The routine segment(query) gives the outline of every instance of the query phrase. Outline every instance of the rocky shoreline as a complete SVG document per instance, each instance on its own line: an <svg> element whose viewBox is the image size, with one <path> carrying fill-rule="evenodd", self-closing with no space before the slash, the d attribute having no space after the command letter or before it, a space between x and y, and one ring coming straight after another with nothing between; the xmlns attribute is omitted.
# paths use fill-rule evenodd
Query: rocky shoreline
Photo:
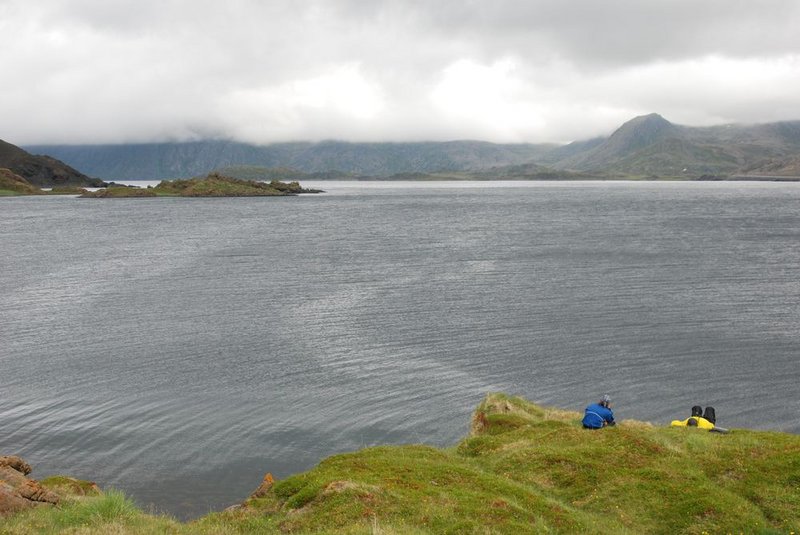
<svg viewBox="0 0 800 535"><path fill-rule="evenodd" d="M18 456L0 456L0 516L18 512L27 509L39 506L54 505L60 503L60 497L54 492L46 488L39 482L28 477L32 470L31 466Z"/></svg>
<svg viewBox="0 0 800 535"><path fill-rule="evenodd" d="M59 505L66 499L78 496L96 496L101 494L101 490L96 483L63 476L49 477L41 481L29 477L34 468L18 455L0 456L0 518L38 507L50 507ZM225 511L235 511L243 508L248 500L265 496L272 487L275 481L271 473L267 473L259 486L247 499L244 503L230 506Z"/></svg>

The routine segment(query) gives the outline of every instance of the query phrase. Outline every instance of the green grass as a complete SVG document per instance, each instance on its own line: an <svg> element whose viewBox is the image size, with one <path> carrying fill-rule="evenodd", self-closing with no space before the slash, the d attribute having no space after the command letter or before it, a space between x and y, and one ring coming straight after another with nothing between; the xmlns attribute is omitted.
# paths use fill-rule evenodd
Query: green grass
<svg viewBox="0 0 800 535"><path fill-rule="evenodd" d="M170 533L182 533L186 527L169 518L149 515L138 509L134 503L121 492L110 490L92 498L72 498L57 507L41 507L26 511L5 519L0 523L0 534L6 535L52 534L66 533L85 534Z"/></svg>
<svg viewBox="0 0 800 535"><path fill-rule="evenodd" d="M93 192L88 191L80 195L81 198L148 198L157 196L151 189L145 189L133 187L106 187Z"/></svg>
<svg viewBox="0 0 800 535"><path fill-rule="evenodd" d="M45 509L16 516L0 533L50 533L62 529L76 529L74 533L405 533L691 533L800 533L800 436L781 433L733 430L726 436L689 428L656 427L642 422L622 421L618 426L597 431L582 430L578 413L537 406L521 398L492 393L475 410L469 436L451 448L440 449L422 445L384 446L329 457L311 470L279 481L262 497L252 498L237 510L214 513L187 524L139 512L119 492L83 497L59 509ZM71 483L61 481L59 489Z"/></svg>
<svg viewBox="0 0 800 535"><path fill-rule="evenodd" d="M70 497L81 496L95 496L100 494L99 488L92 482L77 479L64 476L51 476L39 482L48 489L61 495L66 495Z"/></svg>
<svg viewBox="0 0 800 535"><path fill-rule="evenodd" d="M50 191L45 192L46 194L51 195L80 195L86 193L87 191L86 189L80 186L71 186L60 185L56 186L53 186Z"/></svg>
<svg viewBox="0 0 800 535"><path fill-rule="evenodd" d="M25 193L21 193L16 191L0 189L0 196L14 196L25 195Z"/></svg>

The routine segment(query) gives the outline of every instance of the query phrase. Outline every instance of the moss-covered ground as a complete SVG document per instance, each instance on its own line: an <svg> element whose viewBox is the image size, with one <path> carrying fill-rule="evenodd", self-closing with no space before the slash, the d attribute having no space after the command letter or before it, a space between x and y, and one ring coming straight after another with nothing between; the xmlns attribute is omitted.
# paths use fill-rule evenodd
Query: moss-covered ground
<svg viewBox="0 0 800 535"><path fill-rule="evenodd" d="M42 508L6 519L0 533L204 533L213 534L254 533L659 533L727 533L784 534L800 533L800 435L735 429L725 435L689 428L658 427L630 420L596 432L582 429L578 413L540 407L521 398L492 393L474 412L471 434L453 448L440 449L421 445L375 447L330 457L311 470L280 481L236 510L213 513L187 524L142 512L120 493L69 492L69 484L44 481L69 497L65 505L50 509Z"/></svg>

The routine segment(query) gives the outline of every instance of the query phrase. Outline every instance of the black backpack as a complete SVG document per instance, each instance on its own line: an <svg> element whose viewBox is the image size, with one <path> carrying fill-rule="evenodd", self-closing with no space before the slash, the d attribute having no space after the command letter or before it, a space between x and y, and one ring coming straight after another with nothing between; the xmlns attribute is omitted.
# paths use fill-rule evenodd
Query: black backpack
<svg viewBox="0 0 800 535"><path fill-rule="evenodd" d="M716 423L715 409L711 406L707 406L703 415L703 419L704 418L714 424Z"/></svg>

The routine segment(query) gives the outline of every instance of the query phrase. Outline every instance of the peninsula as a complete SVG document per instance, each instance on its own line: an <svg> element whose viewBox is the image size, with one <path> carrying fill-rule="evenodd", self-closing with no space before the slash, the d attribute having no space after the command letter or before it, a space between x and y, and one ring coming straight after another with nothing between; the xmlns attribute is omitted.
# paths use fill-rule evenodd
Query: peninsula
<svg viewBox="0 0 800 535"><path fill-rule="evenodd" d="M6 141L0 140L0 167L23 179L30 184L38 188L73 187L101 187L106 185L105 181L87 176L61 161L46 155L34 155Z"/></svg>
<svg viewBox="0 0 800 535"><path fill-rule="evenodd" d="M580 413L538 406L522 398L490 393L473 413L470 434L454 447L441 449L423 445L383 446L332 456L309 471L276 482L269 473L246 501L188 523L144 512L119 491L100 491L93 483L55 476L35 483L24 476L31 468L18 457L0 457L0 504L12 503L3 520L4 533L22 534L73 531L84 534L135 533L485 533L800 533L800 435L736 429L725 435L684 427L669 427L628 420L597 432L581 429Z"/></svg>

